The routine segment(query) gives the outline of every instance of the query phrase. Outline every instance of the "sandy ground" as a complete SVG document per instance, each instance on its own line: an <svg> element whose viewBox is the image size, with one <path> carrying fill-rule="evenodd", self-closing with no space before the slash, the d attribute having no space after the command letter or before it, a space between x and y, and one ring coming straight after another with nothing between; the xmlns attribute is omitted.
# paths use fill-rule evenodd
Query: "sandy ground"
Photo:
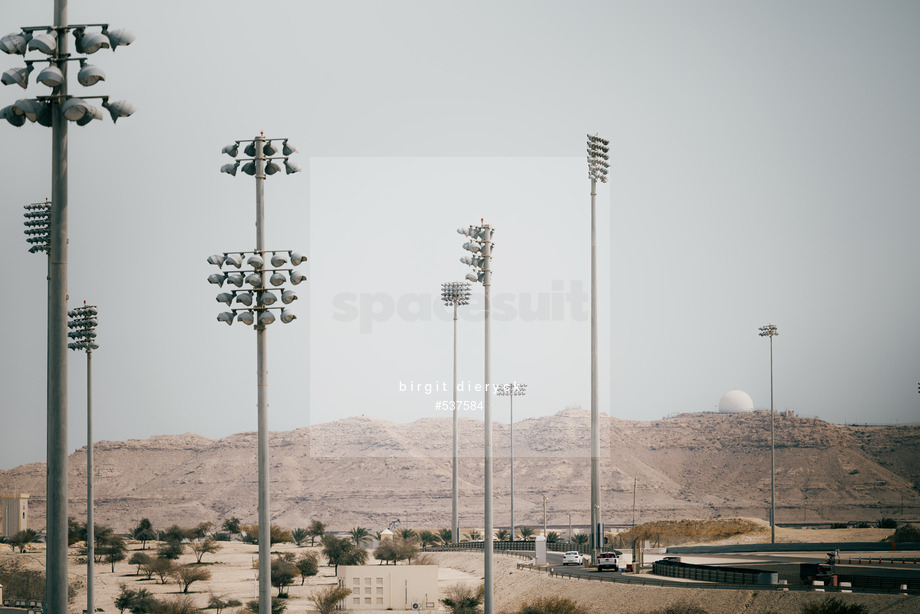
<svg viewBox="0 0 920 614"><path fill-rule="evenodd" d="M496 612L512 614L524 603L541 596L563 596L577 602L593 614L656 612L678 603L696 604L710 614L758 614L798 612L803 603L826 598L820 594L797 592L687 589L629 585L549 577L545 572L519 569L520 556L497 555L495 561L495 588ZM235 598L244 603L257 597L256 571L253 564L258 558L258 546L232 542L221 542L222 548L217 553L205 555L203 561L212 574L212 579L191 584L189 595L203 608L212 594ZM159 597L176 597L182 590L174 581L164 585L137 575L135 566L122 562L117 564L113 573L110 565L100 563L95 566L95 606L105 612L117 612L113 602L123 584L135 588L144 587ZM457 583L480 584L483 573L482 553L436 553L431 555L439 562L439 582L441 591ZM841 530L796 530L778 529L776 541L877 541L891 532L879 529ZM920 611L920 598L912 595L837 595L848 602L864 604L872 613L913 614ZM332 567L321 566L319 574L301 586L299 578L289 590L288 613L295 614L313 611L307 596L317 588L336 583ZM12 553L8 546L0 545L0 561L14 557L40 569L44 562L44 546L36 543L25 553ZM70 573L83 587L71 605L71 613L81 613L86 605L85 565L71 562ZM299 548L291 544L275 544L272 553L294 552L298 555L312 548ZM129 556L141 548L139 543L129 542ZM194 555L186 552L178 562L194 562ZM748 543L747 538L738 538L737 543Z"/></svg>

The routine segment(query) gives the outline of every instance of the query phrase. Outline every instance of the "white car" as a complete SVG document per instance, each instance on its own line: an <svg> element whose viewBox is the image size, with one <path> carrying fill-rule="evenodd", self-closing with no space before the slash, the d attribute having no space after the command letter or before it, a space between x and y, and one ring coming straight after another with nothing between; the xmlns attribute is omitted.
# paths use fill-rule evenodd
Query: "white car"
<svg viewBox="0 0 920 614"><path fill-rule="evenodd" d="M564 553L563 560L563 565L575 564L576 565L582 565L584 561L583 555L576 551L570 551Z"/></svg>

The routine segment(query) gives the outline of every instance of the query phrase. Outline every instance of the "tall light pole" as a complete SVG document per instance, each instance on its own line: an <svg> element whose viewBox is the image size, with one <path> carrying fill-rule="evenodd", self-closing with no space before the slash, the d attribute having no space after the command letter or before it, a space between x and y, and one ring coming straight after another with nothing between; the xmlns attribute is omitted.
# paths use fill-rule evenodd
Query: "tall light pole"
<svg viewBox="0 0 920 614"><path fill-rule="evenodd" d="M597 555L603 543L603 528L600 503L600 470L599 465L600 443L600 421L598 403L597 296L596 229L596 187L598 182L607 183L609 141L596 136L587 135L587 151L588 173L591 183L591 337L590 345L591 365L591 517L592 532L591 539L592 562L597 560Z"/></svg>
<svg viewBox="0 0 920 614"><path fill-rule="evenodd" d="M306 260L302 254L289 250L266 250L264 246L264 181L267 175L273 175L282 169L275 161L282 159L287 175L300 171L300 167L287 158L297 150L289 145L286 139L267 139L261 134L251 140L239 140L223 148L222 152L236 159L241 143L248 143L244 151L247 157L222 166L221 171L235 176L241 162L246 161L242 168L245 173L256 177L256 247L254 251L235 251L212 255L207 259L210 264L235 268L238 272L221 272L210 275L208 281L222 287L224 282L242 288L245 284L251 287L221 293L217 297L217 302L240 305L218 315L217 320L232 325L234 318L246 325L254 325L257 340L258 508L259 541L259 614L271 614L270 556L269 463L267 412L267 394L268 390L266 328L276 320L273 310L280 310L278 318L284 323L290 323L296 316L285 307L276 305L279 299L273 288L280 291L280 302L286 306L298 298L293 291L282 287L287 282L296 285L307 279L303 273L293 268ZM282 156L275 156L278 150L273 141L282 141Z"/></svg>
<svg viewBox="0 0 920 614"><path fill-rule="evenodd" d="M495 394L499 396L508 396L510 403L510 505L511 541L514 541L515 537L514 492L514 448L513 427L514 423L513 416L513 400L514 396L525 396L527 384L513 382L509 384L499 385L496 387Z"/></svg>
<svg viewBox="0 0 920 614"><path fill-rule="evenodd" d="M771 507L770 511L771 543L775 543L775 437L774 414L773 360L773 337L778 336L777 327L771 323L760 328L759 336L770 338L770 391L771 405L770 424L771 428L770 432L771 436Z"/></svg>
<svg viewBox="0 0 920 614"><path fill-rule="evenodd" d="M542 495L543 511L543 536L545 540L547 533L547 516L546 509L547 499L546 494Z"/></svg>
<svg viewBox="0 0 920 614"><path fill-rule="evenodd" d="M492 409L491 398L493 394L491 382L491 298L490 294L491 280L492 239L495 229L481 221L480 226L458 227L458 233L471 239L462 246L472 255L461 257L461 262L470 266L474 272L466 274L466 279L472 282L482 283L484 290L484 525L484 614L494 614L493 587L494 581L493 558L493 540L494 536L492 502L493 487L492 482L493 445L492 440Z"/></svg>
<svg viewBox="0 0 920 614"><path fill-rule="evenodd" d="M47 407L46 558L47 580L46 600L48 612L65 612L67 608L67 518L68 514L67 461L67 352L68 196L68 153L67 120L83 125L104 116L100 109L86 102L89 98L100 98L114 121L132 114L136 107L128 101L109 102L107 96L74 97L68 94L68 62L79 61L81 65L78 77L79 84L89 87L106 77L101 70L85 63L86 57L70 57L68 32L74 34L76 54L89 55L103 48L114 48L132 43L135 37L127 30L109 30L109 24L88 24L68 25L67 0L54 0L53 25L26 27L0 38L0 52L23 56L35 50L47 59L25 60L26 67L6 70L0 79L3 85L18 85L25 90L35 63L48 63L35 79L52 90L50 95L19 99L13 104L0 109L0 116L16 127L21 126L28 120L52 128L52 173L51 200L54 204L54 213L49 233L47 369Z"/></svg>
<svg viewBox="0 0 920 614"><path fill-rule="evenodd" d="M68 343L68 348L72 350L82 350L86 352L87 360L87 513L86 527L87 535L86 541L87 549L87 613L95 613L94 596L94 527L93 504L93 469L92 402L92 352L99 347L96 342L97 307L84 304L84 306L68 311L69 322L68 327L72 329L67 336L74 341Z"/></svg>
<svg viewBox="0 0 920 614"><path fill-rule="evenodd" d="M451 526L451 540L453 544L459 543L458 475L458 413L457 382L458 378L457 363L457 334L458 306L469 304L470 286L469 282L448 282L442 284L442 299L446 306L453 306L453 354L452 419L452 503Z"/></svg>

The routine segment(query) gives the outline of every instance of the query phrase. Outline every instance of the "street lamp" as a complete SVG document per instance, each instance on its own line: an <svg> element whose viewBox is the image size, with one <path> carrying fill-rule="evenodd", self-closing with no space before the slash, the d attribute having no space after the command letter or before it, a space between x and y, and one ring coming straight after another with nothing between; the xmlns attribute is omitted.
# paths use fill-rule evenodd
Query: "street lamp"
<svg viewBox="0 0 920 614"><path fill-rule="evenodd" d="M495 394L499 396L510 396L510 406L510 502L511 541L514 541L515 533L514 500L514 480L513 427L513 400L514 396L525 396L527 384L513 382L509 384L499 385L496 388Z"/></svg>
<svg viewBox="0 0 920 614"><path fill-rule="evenodd" d="M771 442L771 507L770 511L771 543L775 543L775 439L774 416L773 362L773 337L778 335L777 328L773 323L759 328L759 336L770 338L770 390L771 406L770 410Z"/></svg>
<svg viewBox="0 0 920 614"><path fill-rule="evenodd" d="M604 531L601 518L600 497L600 469L599 465L600 437L598 398L597 299L596 226L596 188L597 182L607 183L609 145L609 141L596 136L587 135L587 151L588 173L591 183L591 336L590 344L591 380L591 520L592 531L591 538L592 561L596 561L599 548L602 548Z"/></svg>
<svg viewBox="0 0 920 614"><path fill-rule="evenodd" d="M492 508L492 413L491 398L493 394L491 387L491 298L490 293L492 269L491 265L494 229L481 220L481 224L477 226L459 227L457 232L471 239L462 246L472 254L462 257L459 261L470 266L473 271L465 276L468 281L482 283L484 290L484 520L485 527L484 554L484 614L494 614L493 593L493 540L494 534Z"/></svg>
<svg viewBox="0 0 920 614"><path fill-rule="evenodd" d="M93 450L92 423L92 351L99 348L96 342L97 310L96 306L88 306L84 301L84 306L68 311L68 328L72 329L68 334L68 338L73 340L67 345L70 350L82 350L86 352L87 360L87 517L86 524L87 536L86 540L87 550L87 613L95 612L94 597L94 528L93 505L93 470L92 466Z"/></svg>
<svg viewBox="0 0 920 614"><path fill-rule="evenodd" d="M452 448L453 457L452 474L452 504L451 527L451 539L453 544L459 543L458 477L458 410L457 387L457 332L458 306L469 304L470 286L469 282L448 282L442 284L442 299L446 306L453 306L453 389L452 398L453 408L452 423L453 427Z"/></svg>
<svg viewBox="0 0 920 614"><path fill-rule="evenodd" d="M293 291L282 287L287 283L297 285L307 278L302 272L293 268L305 261L306 257L292 250L265 250L264 245L264 179L269 172L267 165L274 165L274 160L283 159L287 174L298 172L301 168L286 157L295 150L287 146L287 139L267 139L261 134L251 140L236 141L221 150L234 158L238 155L240 143L248 143L243 153L250 157L222 166L221 171L234 175L241 162L246 161L243 171L256 177L256 248L252 251L235 251L212 255L206 261L222 270L208 277L209 282L222 287L225 282L239 289L217 294L217 301L225 303L231 309L218 314L217 320L232 326L234 319L246 325L253 325L257 338L258 504L258 524L260 528L259 551L259 614L271 613L269 479L269 459L267 417L267 375L266 328L276 320L275 311L283 323L290 323L296 316L286 308L297 296ZM283 141L286 154L277 158L273 141Z"/></svg>
<svg viewBox="0 0 920 614"><path fill-rule="evenodd" d="M5 71L0 80L5 85L18 85L25 89L35 63L47 63L48 67L39 73L37 81L52 89L50 95L21 99L0 110L0 116L16 127L23 126L26 120L52 128L52 183L51 200L54 204L54 217L48 237L49 262L48 275L47 441L46 524L47 612L65 612L67 608L67 506L67 306L68 149L67 120L83 125L103 116L98 108L68 94L67 62L82 60L70 54L68 33L73 33L77 54L89 55L102 48L114 48L132 43L134 36L126 30L109 30L108 23L67 25L67 0L54 0L54 25L26 27L0 38L0 52L25 56L34 51L47 57L25 61L26 66ZM109 103L107 96L100 97L114 119L132 114L136 106L126 101Z"/></svg>

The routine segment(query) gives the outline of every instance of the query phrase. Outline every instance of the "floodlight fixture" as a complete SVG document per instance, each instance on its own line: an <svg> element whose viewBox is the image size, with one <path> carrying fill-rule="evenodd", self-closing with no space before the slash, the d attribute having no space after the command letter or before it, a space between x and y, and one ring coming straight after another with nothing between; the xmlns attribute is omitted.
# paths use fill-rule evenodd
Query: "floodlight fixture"
<svg viewBox="0 0 920 614"><path fill-rule="evenodd" d="M239 273L230 273L226 275L226 281L231 284L239 288L242 287L244 280L243 275Z"/></svg>
<svg viewBox="0 0 920 614"><path fill-rule="evenodd" d="M281 170L280 166L278 166L273 160L269 160L264 168L265 173L270 176L273 175Z"/></svg>
<svg viewBox="0 0 920 614"><path fill-rule="evenodd" d="M297 163L293 162L286 158L285 157L284 163L286 174L290 175L302 171L301 167Z"/></svg>
<svg viewBox="0 0 920 614"><path fill-rule="evenodd" d="M4 85L11 85L15 84L20 86L21 88L26 89L28 85L28 80L29 74L35 69L30 61L25 67L12 68L4 71L0 77L0 81Z"/></svg>
<svg viewBox="0 0 920 614"><path fill-rule="evenodd" d="M600 181L605 184L608 181L607 176L609 166L608 162L609 158L609 141L601 138L596 135L587 135L587 158L589 174L589 178L593 181Z"/></svg>
<svg viewBox="0 0 920 614"><path fill-rule="evenodd" d="M301 253L292 250L289 254L291 263L293 266L297 266L308 259Z"/></svg>
<svg viewBox="0 0 920 614"><path fill-rule="evenodd" d="M242 254L235 254L229 253L223 255L223 263L234 267L240 269L242 265Z"/></svg>
<svg viewBox="0 0 920 614"><path fill-rule="evenodd" d="M24 126L26 119L24 115L14 112L12 104L11 105L0 109L0 116L11 124L16 127Z"/></svg>
<svg viewBox="0 0 920 614"><path fill-rule="evenodd" d="M35 50L47 55L54 55L57 49L57 40L55 35L49 31L46 32L34 33L27 45L27 51Z"/></svg>
<svg viewBox="0 0 920 614"><path fill-rule="evenodd" d="M220 172L229 174L235 176L238 170L240 165L240 160L235 162L222 165L220 169Z"/></svg>
<svg viewBox="0 0 920 614"><path fill-rule="evenodd" d="M280 286L284 284L287 279L284 274L279 271L274 271L270 277L269 282L274 286Z"/></svg>
<svg viewBox="0 0 920 614"><path fill-rule="evenodd" d="M256 165L254 161L250 161L243 165L242 169L245 174L252 176L254 176L256 172Z"/></svg>
<svg viewBox="0 0 920 614"><path fill-rule="evenodd" d="M137 108L135 104L129 101L123 100L108 102L108 100L104 100L102 106L108 110L113 121L113 123L116 123L118 118L131 116L136 112Z"/></svg>
<svg viewBox="0 0 920 614"><path fill-rule="evenodd" d="M472 282L477 282L481 281L482 276L480 275L475 274L471 273L469 273L465 275L465 279L466 279Z"/></svg>
<svg viewBox="0 0 920 614"><path fill-rule="evenodd" d="M238 141L228 145L222 148L221 152L226 154L234 158L238 155L239 149L239 145Z"/></svg>
<svg viewBox="0 0 920 614"><path fill-rule="evenodd" d="M227 274L220 272L222 273L214 273L209 275L207 279L209 283L215 284L221 287L228 277Z"/></svg>
<svg viewBox="0 0 920 614"><path fill-rule="evenodd" d="M242 311L237 314L237 319L241 322L247 325L252 325L254 322L254 315L252 311Z"/></svg>
<svg viewBox="0 0 920 614"><path fill-rule="evenodd" d="M248 291L241 291L236 293L236 300L237 302L246 306L251 306L253 302L253 294Z"/></svg>
<svg viewBox="0 0 920 614"><path fill-rule="evenodd" d="M293 301L298 299L297 295L291 290L283 290L281 295L281 299L282 303L286 305L292 303Z"/></svg>
<svg viewBox="0 0 920 614"><path fill-rule="evenodd" d="M446 306L457 305L465 305L469 304L470 290L470 284L466 282L448 282L442 284L442 300Z"/></svg>
<svg viewBox="0 0 920 614"><path fill-rule="evenodd" d="M235 316L234 312L231 311L227 312L222 312L217 315L217 321L224 322L228 325L232 325Z"/></svg>
<svg viewBox="0 0 920 614"><path fill-rule="evenodd" d="M64 115L67 120L76 122L81 120L88 114L92 114L91 109L93 106L80 97L73 97L64 102L61 108Z"/></svg>
<svg viewBox="0 0 920 614"><path fill-rule="evenodd" d="M217 302L223 302L229 307L234 297L234 293L230 292L224 292L217 295L216 298Z"/></svg>
<svg viewBox="0 0 920 614"><path fill-rule="evenodd" d="M264 307L272 305L277 302L278 298L275 294L269 291L266 291L261 293L259 300L259 304Z"/></svg>
<svg viewBox="0 0 920 614"><path fill-rule="evenodd" d="M260 287L262 283L262 279L260 274L256 273L251 273L245 277L245 283L246 283L256 288Z"/></svg>
<svg viewBox="0 0 920 614"><path fill-rule="evenodd" d="M109 31L107 27L103 27L102 34L108 38L113 53L117 47L131 45L136 39L135 35L130 31L126 29L117 29Z"/></svg>
<svg viewBox="0 0 920 614"><path fill-rule="evenodd" d="M280 320L284 323L289 323L296 319L296 315L290 311L286 309L282 309L280 313Z"/></svg>
<svg viewBox="0 0 920 614"><path fill-rule="evenodd" d="M75 39L76 52L89 55L94 53L100 49L106 49L111 47L111 43L108 37L99 32L87 32L84 27L75 28L73 32Z"/></svg>
<svg viewBox="0 0 920 614"><path fill-rule="evenodd" d="M7 54L24 55L27 49L27 44L31 35L20 32L21 33L10 33L0 38L0 50Z"/></svg>
<svg viewBox="0 0 920 614"><path fill-rule="evenodd" d="M274 156L278 151L276 147L270 141L266 141L263 146L263 156L267 157Z"/></svg>
<svg viewBox="0 0 920 614"><path fill-rule="evenodd" d="M296 147L289 145L288 139L283 139L282 144L282 154L285 156L289 156L298 151Z"/></svg>
<svg viewBox="0 0 920 614"><path fill-rule="evenodd" d="M35 122L44 110L45 112L47 104L35 99L19 99L12 106L13 112L22 115L31 122Z"/></svg>
<svg viewBox="0 0 920 614"><path fill-rule="evenodd" d="M216 254L208 257L207 260L208 263L213 265L220 266L224 263L225 256L222 254Z"/></svg>
<svg viewBox="0 0 920 614"><path fill-rule="evenodd" d="M247 265L255 269L259 269L263 268L264 264L264 260L259 254L255 254L247 260Z"/></svg>
<svg viewBox="0 0 920 614"><path fill-rule="evenodd" d="M250 157L255 157L257 152L256 147L256 141L251 141L244 150L245 154Z"/></svg>
<svg viewBox="0 0 920 614"><path fill-rule="evenodd" d="M265 310L261 312L258 317L258 323L263 326L271 325L275 320L274 314L270 311Z"/></svg>
<svg viewBox="0 0 920 614"><path fill-rule="evenodd" d="M83 126L89 123L93 120L103 120L103 113L101 109L92 105L87 105L85 112L75 123L80 126Z"/></svg>
<svg viewBox="0 0 920 614"><path fill-rule="evenodd" d="M296 270L292 270L289 275L292 284L297 285L306 280L306 276L301 272Z"/></svg>
<svg viewBox="0 0 920 614"><path fill-rule="evenodd" d="M481 249L480 244L473 242L467 242L462 245L463 249L464 249L473 253L478 253Z"/></svg>
<svg viewBox="0 0 920 614"><path fill-rule="evenodd" d="M283 266L287 263L286 257L285 259L283 251L280 255L278 252L273 252L270 261L272 266L277 268Z"/></svg>
<svg viewBox="0 0 920 614"><path fill-rule="evenodd" d="M98 312L95 306L85 306L70 310L67 313L69 320L67 326L72 330L67 333L68 338L74 340L68 344L68 348L74 350L83 350L90 352L99 347L96 342L96 333L95 328L98 324L96 317Z"/></svg>
<svg viewBox="0 0 920 614"><path fill-rule="evenodd" d="M42 69L36 77L36 81L46 86L53 88L61 86L64 82L64 75L62 70L57 66L53 64L49 64L48 66Z"/></svg>

